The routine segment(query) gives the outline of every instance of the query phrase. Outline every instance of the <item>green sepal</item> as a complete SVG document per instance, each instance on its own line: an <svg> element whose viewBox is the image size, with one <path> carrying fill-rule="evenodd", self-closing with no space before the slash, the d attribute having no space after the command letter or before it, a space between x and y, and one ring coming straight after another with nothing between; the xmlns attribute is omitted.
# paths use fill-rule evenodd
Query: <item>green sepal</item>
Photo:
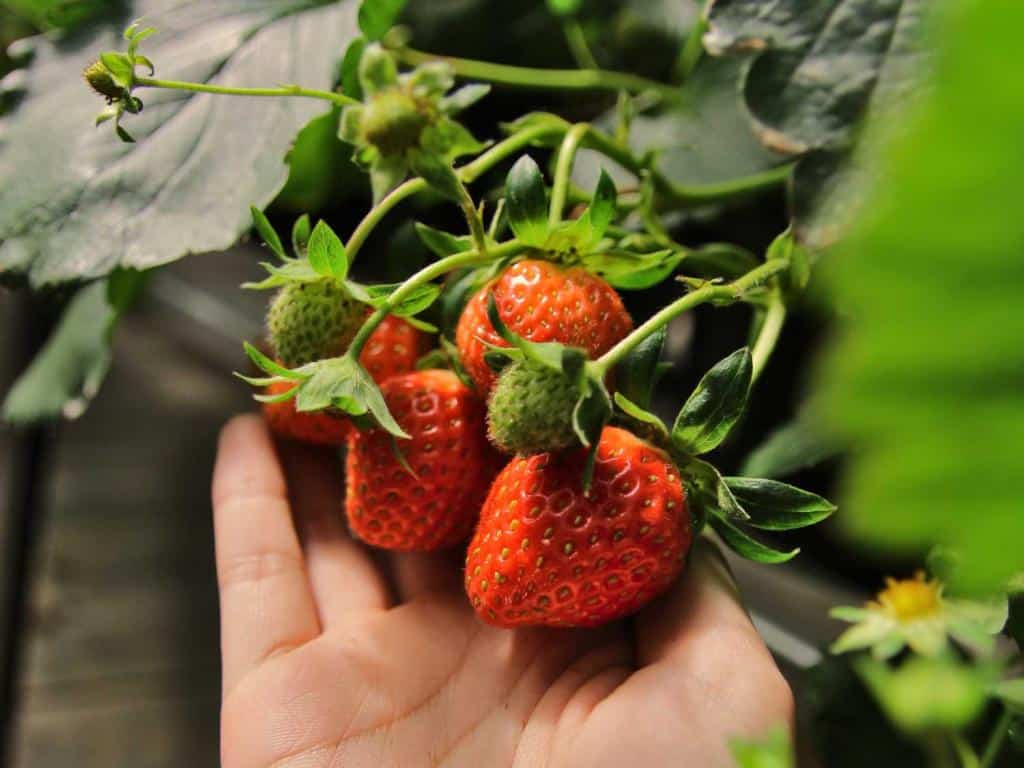
<svg viewBox="0 0 1024 768"><path fill-rule="evenodd" d="M759 529L778 531L797 529L813 525L829 517L836 509L835 505L815 494L775 480L741 477L725 477L724 481L742 507L749 516L748 524Z"/></svg>
<svg viewBox="0 0 1024 768"><path fill-rule="evenodd" d="M358 12L358 24L361 32L371 41L380 40L395 24L406 4L406 0L362 0Z"/></svg>
<svg viewBox="0 0 1024 768"><path fill-rule="evenodd" d="M451 65L443 61L430 61L419 66L409 73L401 78L405 86L415 97L432 101L437 100L455 85L455 76Z"/></svg>
<svg viewBox="0 0 1024 768"><path fill-rule="evenodd" d="M757 267L759 262L753 253L739 246L729 243L711 243L685 252L684 263L687 272L705 278L722 278L726 280L733 280Z"/></svg>
<svg viewBox="0 0 1024 768"><path fill-rule="evenodd" d="M418 286L398 304L392 305L389 300L391 295L403 284L399 283L391 284L363 285L349 280L346 285L353 297L362 302L379 309L385 306L390 314L408 319L430 307L441 293L441 287L433 283L426 283Z"/></svg>
<svg viewBox="0 0 1024 768"><path fill-rule="evenodd" d="M486 149L489 144L479 141L461 124L449 118L445 117L423 129L420 141L420 147L422 151L448 161L449 167L453 160L471 154L476 154Z"/></svg>
<svg viewBox="0 0 1024 768"><path fill-rule="evenodd" d="M544 366L563 373L572 380L577 380L583 371L587 361L586 351L554 342L531 342L512 332L502 320L493 293L488 293L488 317L495 332L523 357ZM508 354L508 348L492 347L493 351L503 354Z"/></svg>
<svg viewBox="0 0 1024 768"><path fill-rule="evenodd" d="M398 424L388 409L380 389L363 367L351 356L345 356L317 362L301 368L307 379L298 387L296 398L296 408L299 412L318 411L330 408L355 416L371 415L379 426L392 435L406 439L411 438Z"/></svg>
<svg viewBox="0 0 1024 768"><path fill-rule="evenodd" d="M625 356L615 367L615 378L617 389L630 401L637 406L646 409L650 407L655 385L661 370L659 364L667 335L666 327L662 326L644 339Z"/></svg>
<svg viewBox="0 0 1024 768"><path fill-rule="evenodd" d="M408 158L409 166L414 173L424 179L432 189L444 197L455 202L460 202L462 197L462 184L452 167L450 161L437 153L421 149L408 151Z"/></svg>
<svg viewBox="0 0 1024 768"><path fill-rule="evenodd" d="M303 374L289 369L282 366L266 355L253 345L248 342L244 342L243 347L247 355L250 359L258 368L275 377L282 379L296 381L300 381L305 378Z"/></svg>
<svg viewBox="0 0 1024 768"><path fill-rule="evenodd" d="M311 283L326 279L314 269L307 259L289 259L280 266L266 262L262 263L263 268L269 273L269 277L259 282L242 284L242 288L249 290L266 290L292 283Z"/></svg>
<svg viewBox="0 0 1024 768"><path fill-rule="evenodd" d="M783 551L775 549L758 541L742 531L724 518L712 515L708 518L708 522L729 548L746 559L763 564L779 564L787 562L795 557L800 552L799 548L795 548L789 551Z"/></svg>
<svg viewBox="0 0 1024 768"><path fill-rule="evenodd" d="M471 376L470 377L462 363L459 353L458 347L444 335L439 336L440 346L447 356L450 368L462 382L465 385L472 391L476 392L476 386Z"/></svg>
<svg viewBox="0 0 1024 768"><path fill-rule="evenodd" d="M677 463L680 467L681 474L688 487L691 496L701 497L709 514L713 516L745 523L749 522L749 516L735 496L717 469L711 464L695 457L677 457Z"/></svg>
<svg viewBox="0 0 1024 768"><path fill-rule="evenodd" d="M378 204L386 195L403 182L407 178L409 171L409 165L403 157L384 157L379 155L375 148L369 147L365 150L371 150L375 158L368 168L374 205ZM360 151L353 157L358 158Z"/></svg>
<svg viewBox="0 0 1024 768"><path fill-rule="evenodd" d="M626 290L642 290L655 286L671 276L687 256L684 252L667 249L646 253L637 253L614 248L608 250L585 253L581 262L590 271L600 275L615 288Z"/></svg>
<svg viewBox="0 0 1024 768"><path fill-rule="evenodd" d="M517 238L526 245L540 247L544 245L549 234L547 207L547 195L542 174L535 161L528 155L523 155L513 166L507 176L505 190L509 223Z"/></svg>
<svg viewBox="0 0 1024 768"><path fill-rule="evenodd" d="M308 241L307 252L308 261L314 270L320 275L342 281L346 279L349 266L344 245L331 227L321 220L314 227Z"/></svg>
<svg viewBox="0 0 1024 768"><path fill-rule="evenodd" d="M132 59L127 54L118 52L109 51L101 53L99 59L116 84L126 91L130 91L134 83L134 71Z"/></svg>
<svg viewBox="0 0 1024 768"><path fill-rule="evenodd" d="M490 92L491 86L487 84L474 83L462 87L440 100L439 105L442 112L448 115L455 115L471 106L484 97Z"/></svg>
<svg viewBox="0 0 1024 768"><path fill-rule="evenodd" d="M598 448L598 443L596 440L593 445L589 447L585 460L583 470L581 474L581 487L585 493L589 492L592 484L596 463Z"/></svg>
<svg viewBox="0 0 1024 768"><path fill-rule="evenodd" d="M459 253L463 253L473 249L473 242L471 237L467 235L459 236L434 228L417 221L414 225L415 231L421 242L434 254L442 258Z"/></svg>
<svg viewBox="0 0 1024 768"><path fill-rule="evenodd" d="M614 401L621 411L632 419L645 425L652 427L667 440L669 435L668 428L660 418L651 412L644 409L628 398L620 391L616 391L614 395Z"/></svg>
<svg viewBox="0 0 1024 768"><path fill-rule="evenodd" d="M292 229L291 236L293 251L296 255L302 255L306 252L311 234L311 226L309 214L304 214L295 221Z"/></svg>
<svg viewBox="0 0 1024 768"><path fill-rule="evenodd" d="M723 441L742 414L745 408L752 378L752 360L749 348L742 348L718 363L703 377L678 414L672 429L673 446L680 452L695 455L703 454L715 448Z"/></svg>
<svg viewBox="0 0 1024 768"><path fill-rule="evenodd" d="M582 391L580 398L573 409L572 420L573 429L582 445L588 448L596 447L603 429L610 419L613 411L611 399L603 383L589 376L583 376L580 384Z"/></svg>
<svg viewBox="0 0 1024 768"><path fill-rule="evenodd" d="M359 61L358 78L364 97L369 97L389 87L396 85L398 81L397 67L392 56L377 43L372 43L366 46Z"/></svg>
<svg viewBox="0 0 1024 768"><path fill-rule="evenodd" d="M617 191L614 182L608 173L602 168L594 194L585 214L590 226L590 245L595 244L601 240L615 216L616 212Z"/></svg>
<svg viewBox="0 0 1024 768"><path fill-rule="evenodd" d="M342 92L353 99L362 100L363 94L359 78L360 61L367 44L367 40L361 36L352 40L346 49L340 69L340 81Z"/></svg>

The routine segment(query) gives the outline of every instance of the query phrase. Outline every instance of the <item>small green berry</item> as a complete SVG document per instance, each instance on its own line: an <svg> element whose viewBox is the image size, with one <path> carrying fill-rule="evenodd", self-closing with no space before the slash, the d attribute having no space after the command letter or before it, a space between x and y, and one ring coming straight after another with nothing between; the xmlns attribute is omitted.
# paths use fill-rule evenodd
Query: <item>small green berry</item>
<svg viewBox="0 0 1024 768"><path fill-rule="evenodd" d="M362 130L365 141L378 149L383 156L391 156L400 155L419 144L422 132L430 120L429 115L421 111L420 107L412 96L399 87L391 87L375 95L367 105L362 118Z"/></svg>
<svg viewBox="0 0 1024 768"><path fill-rule="evenodd" d="M99 94L105 97L110 101L114 101L123 98L127 92L116 82L108 69L102 62L97 60L83 70L83 75L87 83Z"/></svg>
<svg viewBox="0 0 1024 768"><path fill-rule="evenodd" d="M366 307L353 299L338 281L326 279L320 281L288 284L281 289L271 303L267 317L269 335L278 359L287 367L295 367L344 353L358 329L366 311Z"/></svg>
<svg viewBox="0 0 1024 768"><path fill-rule="evenodd" d="M488 413L490 439L500 449L508 453L526 455L543 452L564 450L578 444L578 439L573 429L572 414L579 395L576 386L562 374L545 366L529 361L511 363L501 374L491 394Z"/></svg>

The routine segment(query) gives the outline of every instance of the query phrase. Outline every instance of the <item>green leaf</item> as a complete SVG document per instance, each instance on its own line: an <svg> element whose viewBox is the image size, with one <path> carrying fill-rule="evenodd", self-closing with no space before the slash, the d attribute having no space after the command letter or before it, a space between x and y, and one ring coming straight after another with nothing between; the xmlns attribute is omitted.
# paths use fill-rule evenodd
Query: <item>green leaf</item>
<svg viewBox="0 0 1024 768"><path fill-rule="evenodd" d="M459 202L462 196L462 186L449 161L438 154L420 150L409 152L409 163L413 172L424 179L433 190L452 201Z"/></svg>
<svg viewBox="0 0 1024 768"><path fill-rule="evenodd" d="M358 37L349 43L342 60L340 71L341 88L343 93L355 99L362 100L363 94L359 76L360 61L367 44L366 38Z"/></svg>
<svg viewBox="0 0 1024 768"><path fill-rule="evenodd" d="M450 115L457 114L468 108L487 95L491 91L491 86L487 84L474 83L462 87L440 100L440 107L443 113Z"/></svg>
<svg viewBox="0 0 1024 768"><path fill-rule="evenodd" d="M0 149L0 280L28 279L37 286L102 277L120 266L142 270L192 254L220 251L235 243L251 226L249 206L266 207L286 181L288 169L281 161L298 130L324 108L310 99L230 99L216 95L149 91L145 111L129 120L136 144L120 144L106 132L90 133L89 127L103 102L81 82L80 72L103 50L121 46L124 15L145 16L151 26L175 32L147 40L148 54L161 65L161 76L221 86L247 86L280 82L284 77L311 88L332 88L338 51L355 33L353 0L322 5L311 0L267 0L254 5L246 0L223 0L197 13L183 13L178 0L137 0L125 2L120 12L65 39L36 38L34 59L26 72L28 93L4 119L4 138ZM259 137L241 142L238 136Z"/></svg>
<svg viewBox="0 0 1024 768"><path fill-rule="evenodd" d="M750 386L752 371L752 362L749 349L742 348L718 363L703 377L678 414L672 430L672 440L678 450L695 455L705 453L717 447L725 438L744 411Z"/></svg>
<svg viewBox="0 0 1024 768"><path fill-rule="evenodd" d="M342 411L356 417L369 415L388 433L400 438L410 438L394 419L387 406L379 387L357 361L347 355L342 357L323 361L308 366L310 377L300 385L296 398L296 408L299 412L318 411L330 408Z"/></svg>
<svg viewBox="0 0 1024 768"><path fill-rule="evenodd" d="M314 228L308 242L307 257L314 270L321 275L343 281L347 278L348 264L344 245L334 231L321 219Z"/></svg>
<svg viewBox="0 0 1024 768"><path fill-rule="evenodd" d="M668 330L663 326L644 339L625 356L615 368L615 379L617 390L627 399L641 408L649 408L659 370L659 362L661 358Z"/></svg>
<svg viewBox="0 0 1024 768"><path fill-rule="evenodd" d="M712 515L745 523L749 521L749 516L738 501L715 466L708 462L692 457L686 458L680 457L681 473L691 498L699 501L705 511Z"/></svg>
<svg viewBox="0 0 1024 768"><path fill-rule="evenodd" d="M718 277L730 280L737 278L758 266L759 262L754 255L742 247L728 243L711 243L686 252L684 259L686 273L710 279Z"/></svg>
<svg viewBox="0 0 1024 768"><path fill-rule="evenodd" d="M583 446L589 448L596 446L604 426L608 423L612 413L612 404L608 393L602 382L588 378L583 381L584 392L575 405L572 416L573 429Z"/></svg>
<svg viewBox="0 0 1024 768"><path fill-rule="evenodd" d="M28 368L13 385L3 404L3 421L19 424L60 417L75 418L82 414L98 391L109 369L112 359L110 344L113 331L119 318L141 291L143 275L136 272L119 272L109 280L98 281L81 289L69 303L56 329Z"/></svg>
<svg viewBox="0 0 1024 768"><path fill-rule="evenodd" d="M682 252L663 250L650 253L635 253L618 250L610 250L587 254L581 259L588 270L600 275L614 287L626 290L644 290L660 283L673 274L686 255Z"/></svg>
<svg viewBox="0 0 1024 768"><path fill-rule="evenodd" d="M507 355L512 349L525 358L564 374L573 381L583 372L588 357L584 350L568 346L555 342L532 342L518 335L509 329L500 316L493 293L488 293L488 318L497 334L509 344L511 349L496 347L491 350L500 355ZM518 358L519 354L513 356Z"/></svg>
<svg viewBox="0 0 1024 768"><path fill-rule="evenodd" d="M799 553L799 548L788 551L777 550L756 540L723 518L716 516L711 516L708 521L727 546L745 559L764 564L779 564L787 562L792 559Z"/></svg>
<svg viewBox="0 0 1024 768"><path fill-rule="evenodd" d="M105 52L100 54L100 60L118 85L126 89L130 88L134 79L134 72L132 63L125 54L117 52Z"/></svg>
<svg viewBox="0 0 1024 768"><path fill-rule="evenodd" d="M780 726L773 729L766 739L758 741L751 741L736 739L729 742L730 750L737 764L737 768L795 768L796 764L790 739L788 729Z"/></svg>
<svg viewBox="0 0 1024 768"><path fill-rule="evenodd" d="M1007 543L1024 541L1024 456L1019 449L1024 427L1024 344L1024 314L1018 311L1021 281L1020 243L1024 241L1024 220L1008 216L992 201L1017 198L1024 165L1020 158L1020 127L1024 122L1024 80L1004 67L1018 49L1024 4L967 2L952 5L932 24L935 76L909 112L894 112L868 128L865 162L874 180L855 229L821 264L846 320L844 331L828 348L817 389L820 395L815 412L830 433L857 447L845 470L844 524L858 538L886 550L919 551L940 543L962 555L955 586L965 591L997 590L1024 565L1020 547Z"/></svg>
<svg viewBox="0 0 1024 768"><path fill-rule="evenodd" d="M358 20L359 26L366 38L372 41L380 40L396 23L398 18L406 4L406 0L362 0L358 14Z"/></svg>
<svg viewBox="0 0 1024 768"><path fill-rule="evenodd" d="M809 417L801 416L775 431L753 451L748 455L741 469L742 475L773 478L783 477L819 464L838 455L841 450L835 439L825 435L820 427L815 425Z"/></svg>
<svg viewBox="0 0 1024 768"><path fill-rule="evenodd" d="M669 433L667 427L659 417L641 407L629 399L620 391L616 391L613 396L614 402L626 415L638 422L654 427L656 431L667 437Z"/></svg>
<svg viewBox="0 0 1024 768"><path fill-rule="evenodd" d="M417 235L423 244L432 252L439 257L444 257L473 250L472 238L468 235L458 236L433 228L417 221L414 226Z"/></svg>
<svg viewBox="0 0 1024 768"><path fill-rule="evenodd" d="M799 169L794 178L797 220L803 234L803 221L815 216L814 210L832 175L845 167L845 156L867 114L912 97L927 66L920 40L927 3L923 0L878 3L873 0L832 0L809 4L801 0L716 0L709 12L709 31L704 38L705 47L714 54L758 52L743 77L742 93L756 133L767 148L790 155L814 155L813 172ZM814 224L816 240L832 224L821 217Z"/></svg>
<svg viewBox="0 0 1024 768"><path fill-rule="evenodd" d="M390 296L403 284L399 283L372 285L367 286L350 281L346 285L355 298L377 308L388 306L388 313L409 319L432 305L441 294L441 287L435 284L427 283L418 286L395 306L390 303Z"/></svg>
<svg viewBox="0 0 1024 768"><path fill-rule="evenodd" d="M283 261L288 258L278 234L263 212L254 206L250 206L250 212L254 226L261 238L264 242L276 256Z"/></svg>
<svg viewBox="0 0 1024 768"><path fill-rule="evenodd" d="M810 526L828 518L837 508L820 496L774 480L743 477L725 477L724 480L750 518L749 525L766 530L789 530Z"/></svg>
<svg viewBox="0 0 1024 768"><path fill-rule="evenodd" d="M538 247L542 246L547 238L548 230L547 196L541 171L534 160L529 155L523 155L514 165L508 175L506 183L506 195L509 223L517 238L525 244Z"/></svg>

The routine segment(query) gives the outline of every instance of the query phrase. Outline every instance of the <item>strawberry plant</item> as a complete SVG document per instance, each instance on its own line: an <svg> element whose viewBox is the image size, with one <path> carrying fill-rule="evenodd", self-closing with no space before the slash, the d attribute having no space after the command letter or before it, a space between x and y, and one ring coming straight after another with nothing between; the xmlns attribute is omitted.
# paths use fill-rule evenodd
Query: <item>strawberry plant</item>
<svg viewBox="0 0 1024 768"><path fill-rule="evenodd" d="M998 72L1020 10L1007 1L932 11L916 0L714 0L659 14L642 3L549 2L515 10L554 34L576 66L500 63L442 48L436 26L480 25L478 45L528 50L515 27L497 32L472 12L390 0L219 2L193 16L168 0L135 0L136 22L117 33L101 4L35 9L38 27L81 26L72 46L52 36L34 41L27 87L14 82L0 155L0 281L46 290L79 284L52 339L6 399L4 415L18 423L85 409L110 366L110 336L157 268L191 254L223 250L251 232L263 243L265 276L242 287L268 292L265 338L246 339L239 377L253 387L269 427L281 438L346 449L344 510L350 532L371 548L400 551L458 550L466 601L482 622L499 627L595 627L636 615L686 575L694 539L711 535L737 556L767 566L786 564L838 508L821 494L781 480L843 453L846 526L879 549L896 549L923 569L912 578L894 579L865 606L838 606L833 617L849 623L807 685L822 720L829 703L859 701L895 745L878 748L912 763L990 768L1006 757L1022 721L1020 461L1019 335L1011 308L1019 276L1006 260L1021 238L990 197L1013 192L1012 140L1024 116L1019 82L1005 83L999 106L976 85ZM837 328L800 414L739 463L728 451L758 411L780 407L758 393L790 321L815 305ZM680 392L678 330L699 312L698 336L722 339L718 318L741 318L746 334ZM738 739L732 748L739 765L792 765L792 751L784 728L762 743ZM848 764L817 736L824 763ZM622 29L633 29L646 56L635 57ZM937 316L939 304L961 315L956 326ZM1004 446L991 460L974 441ZM528 93L508 115L508 93ZM785 215L762 215L784 201Z"/></svg>

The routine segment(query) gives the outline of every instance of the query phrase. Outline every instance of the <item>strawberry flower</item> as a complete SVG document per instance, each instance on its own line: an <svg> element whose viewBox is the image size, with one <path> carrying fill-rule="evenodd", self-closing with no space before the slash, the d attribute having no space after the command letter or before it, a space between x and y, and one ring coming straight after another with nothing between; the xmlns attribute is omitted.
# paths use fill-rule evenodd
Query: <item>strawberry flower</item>
<svg viewBox="0 0 1024 768"><path fill-rule="evenodd" d="M921 656L937 657L947 649L950 639L984 656L992 651L995 636L1002 630L1007 618L1007 604L1005 599L986 602L945 597L943 584L935 579L927 579L922 571L910 579L899 580L888 578L884 589L863 607L840 606L830 611L833 617L853 623L832 645L831 650L836 654L869 648L876 659L891 658L907 647Z"/></svg>

